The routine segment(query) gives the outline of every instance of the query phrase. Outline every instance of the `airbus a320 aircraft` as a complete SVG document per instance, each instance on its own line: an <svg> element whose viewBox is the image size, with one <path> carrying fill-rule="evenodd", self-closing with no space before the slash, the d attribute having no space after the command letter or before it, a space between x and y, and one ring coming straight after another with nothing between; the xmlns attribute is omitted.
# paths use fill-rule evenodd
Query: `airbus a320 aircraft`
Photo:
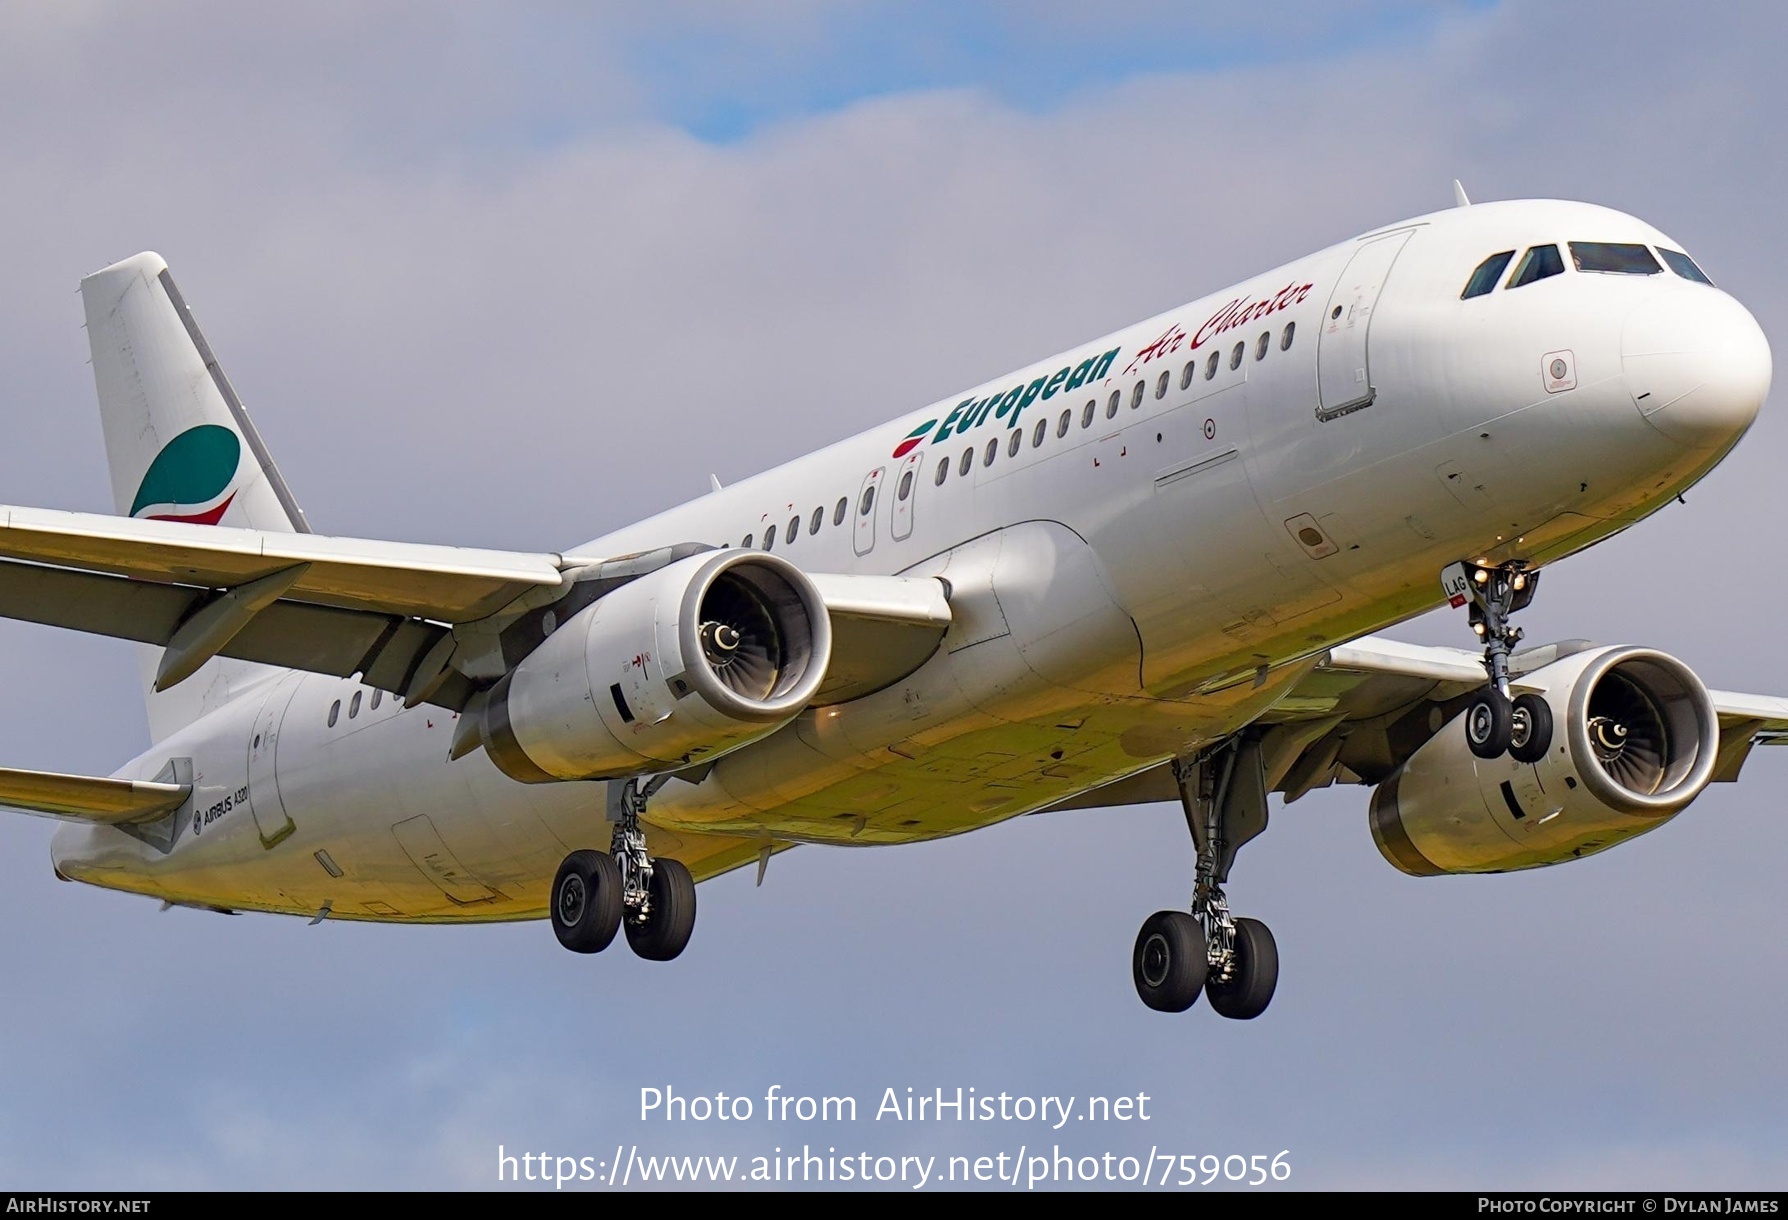
<svg viewBox="0 0 1788 1220"><path fill-rule="evenodd" d="M1708 473L1754 421L1771 379L1771 354L1757 323L1670 238L1635 217L1578 202L1522 201L1459 207L1379 229L961 393L788 464L562 553L507 553L314 535L159 256L139 253L81 282L117 516L0 507L0 615L141 641L152 746L109 778L0 771L0 804L70 820L52 840L56 875L197 907L403 923L549 919L567 949L600 952L621 932L643 958L676 958L695 924L696 882L799 844L885 845L958 834L1030 812L1180 800L1196 850L1188 905L1149 916L1132 950L1135 986L1149 1007L1257 1017L1274 995L1278 952L1264 924L1230 915L1224 891L1239 848L1266 828L1270 792L1290 801L1333 782L1372 784L1368 829L1390 865L1415 875L1505 871L1571 861L1662 825L1715 780L1735 780L1753 745L1788 735L1788 699L1710 691L1687 665L1652 648L1568 641L1527 648L1510 620L1534 595L1544 567L1640 521ZM1467 609L1458 649L1410 646L1367 634L1448 602Z"/></svg>

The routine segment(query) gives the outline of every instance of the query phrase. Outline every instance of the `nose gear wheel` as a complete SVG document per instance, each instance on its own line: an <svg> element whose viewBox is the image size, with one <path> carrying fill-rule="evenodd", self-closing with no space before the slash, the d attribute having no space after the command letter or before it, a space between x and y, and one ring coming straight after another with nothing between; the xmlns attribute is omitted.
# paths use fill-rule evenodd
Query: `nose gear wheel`
<svg viewBox="0 0 1788 1220"><path fill-rule="evenodd" d="M1488 685L1469 702L1462 717L1469 749L1477 757L1488 760L1509 754L1524 762L1537 761L1551 744L1551 715L1542 698L1528 694L1512 699L1509 688L1509 657L1524 633L1509 622L1511 616L1532 602L1541 573L1530 569L1526 560L1511 560L1495 566L1459 561L1442 571L1442 587L1453 607L1469 604L1469 624L1482 641Z"/></svg>

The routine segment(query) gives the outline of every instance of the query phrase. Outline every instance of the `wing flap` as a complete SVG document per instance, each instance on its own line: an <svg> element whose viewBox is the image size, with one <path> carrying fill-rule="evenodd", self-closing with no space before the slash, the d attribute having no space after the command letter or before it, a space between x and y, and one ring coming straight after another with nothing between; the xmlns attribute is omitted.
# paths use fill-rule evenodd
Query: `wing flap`
<svg viewBox="0 0 1788 1220"><path fill-rule="evenodd" d="M183 804L192 791L189 784L113 779L15 769L0 768L0 804L20 811L62 819L120 825L150 822L165 816Z"/></svg>
<svg viewBox="0 0 1788 1220"><path fill-rule="evenodd" d="M280 600L260 611L217 652L222 656L343 677L362 672L368 684L400 692L421 659L447 630L439 625L395 615ZM0 560L0 616L162 646L166 645L193 610L210 596L210 590Z"/></svg>

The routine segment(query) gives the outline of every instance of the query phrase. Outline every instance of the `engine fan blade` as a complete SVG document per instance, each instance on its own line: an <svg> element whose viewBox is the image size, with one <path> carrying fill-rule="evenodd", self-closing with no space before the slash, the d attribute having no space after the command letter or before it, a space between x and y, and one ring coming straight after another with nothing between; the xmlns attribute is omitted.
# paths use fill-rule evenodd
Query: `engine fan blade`
<svg viewBox="0 0 1788 1220"><path fill-rule="evenodd" d="M1669 751L1668 729L1663 716L1645 690L1620 674L1609 674L1598 683L1588 703L1589 726L1597 760L1613 779L1632 792L1648 795L1656 791L1663 779Z"/></svg>

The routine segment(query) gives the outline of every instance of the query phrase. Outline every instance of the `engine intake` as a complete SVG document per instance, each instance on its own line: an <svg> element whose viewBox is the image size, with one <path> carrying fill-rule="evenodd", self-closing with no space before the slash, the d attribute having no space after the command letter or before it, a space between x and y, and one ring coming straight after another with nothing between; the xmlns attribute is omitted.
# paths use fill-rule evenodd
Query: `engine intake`
<svg viewBox="0 0 1788 1220"><path fill-rule="evenodd" d="M1506 871L1558 863L1596 852L1659 826L1698 796L1712 777L1718 750L1718 719L1704 685L1688 667L1664 653L1644 648L1615 646L1579 652L1514 680L1513 688L1541 693L1553 714L1553 744L1538 762L1476 758L1466 742L1462 717L1455 717L1374 791L1369 818L1375 842L1389 863L1412 875Z"/></svg>
<svg viewBox="0 0 1788 1220"><path fill-rule="evenodd" d="M613 590L571 618L493 687L482 712L486 751L501 770L524 783L603 778L654 772L715 758L772 732L797 714L816 694L830 661L831 628L824 602L811 580L783 558L755 551L734 550L687 557Z"/></svg>

